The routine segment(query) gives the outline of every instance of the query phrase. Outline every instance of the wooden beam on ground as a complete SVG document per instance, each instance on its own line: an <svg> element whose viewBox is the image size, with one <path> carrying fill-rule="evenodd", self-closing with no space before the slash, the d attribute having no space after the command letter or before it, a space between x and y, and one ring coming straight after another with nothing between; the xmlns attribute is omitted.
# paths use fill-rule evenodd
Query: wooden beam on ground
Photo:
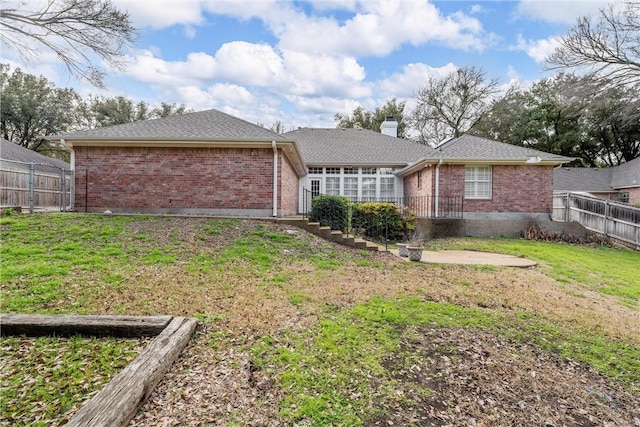
<svg viewBox="0 0 640 427"><path fill-rule="evenodd" d="M0 314L0 335L55 336L69 336L77 334L91 336L110 336L127 338L145 336L157 336L167 327L173 316L111 316L89 315L35 315L13 314Z"/></svg>
<svg viewBox="0 0 640 427"><path fill-rule="evenodd" d="M69 427L103 427L125 426L135 415L142 404L148 397L186 345L196 328L198 320L191 318L175 317L169 324L139 355L135 360L119 373L92 399L84 405L71 419L67 425Z"/></svg>

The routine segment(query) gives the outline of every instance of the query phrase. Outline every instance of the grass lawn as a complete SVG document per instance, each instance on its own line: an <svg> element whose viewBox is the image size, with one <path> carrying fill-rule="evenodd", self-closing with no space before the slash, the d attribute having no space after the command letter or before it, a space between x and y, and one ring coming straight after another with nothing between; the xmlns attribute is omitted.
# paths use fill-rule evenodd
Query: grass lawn
<svg viewBox="0 0 640 427"><path fill-rule="evenodd" d="M52 214L44 215L13 215L0 219L2 236L0 284L1 312L148 315L167 314L198 317L203 325L182 357L131 424L140 425L170 423L233 425L271 422L304 425L413 425L482 422L488 425L512 425L526 419L532 425L548 422L585 424L591 419L622 425L640 416L640 309L640 254L629 250L532 242L519 239L458 239L432 242L434 248L488 250L527 257L541 263L533 269L405 263L390 256L340 247L285 225L250 220L100 215ZM99 361L114 359L124 363L135 354L136 343L119 341L33 340L3 337L0 358L13 369L3 370L0 426L16 423L36 407L49 407L30 422L55 423L65 419L78 407L82 389L93 390L120 365L103 365ZM83 349L83 360L98 358L96 366L66 361L66 355L49 360L58 345L62 355L64 348ZM47 382L46 378L75 377L79 385L67 388ZM49 356L21 357L41 346ZM33 388L17 387L26 382Z"/></svg>

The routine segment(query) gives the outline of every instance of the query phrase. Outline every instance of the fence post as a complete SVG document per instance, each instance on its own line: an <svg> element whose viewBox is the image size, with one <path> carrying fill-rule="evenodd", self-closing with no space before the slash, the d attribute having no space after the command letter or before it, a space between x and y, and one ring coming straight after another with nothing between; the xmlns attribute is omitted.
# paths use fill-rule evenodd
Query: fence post
<svg viewBox="0 0 640 427"><path fill-rule="evenodd" d="M61 205L60 207L60 211L65 212L66 210L66 177L64 169L60 168L60 188L61 192L60 201Z"/></svg>
<svg viewBox="0 0 640 427"><path fill-rule="evenodd" d="M610 210L609 199L605 200L604 222L604 236L606 237L608 236L608 232L609 212Z"/></svg>
<svg viewBox="0 0 640 427"><path fill-rule="evenodd" d="M30 163L29 176L29 213L33 213L34 209L34 179L35 167L34 163Z"/></svg>
<svg viewBox="0 0 640 427"><path fill-rule="evenodd" d="M568 192L566 193L565 210L565 215L564 213L565 218L564 222L569 222L570 214L570 193Z"/></svg>

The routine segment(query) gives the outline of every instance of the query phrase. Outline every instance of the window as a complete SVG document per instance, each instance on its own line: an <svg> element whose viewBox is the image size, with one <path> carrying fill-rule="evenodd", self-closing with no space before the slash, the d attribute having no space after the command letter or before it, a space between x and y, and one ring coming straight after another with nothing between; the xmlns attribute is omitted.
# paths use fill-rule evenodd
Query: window
<svg viewBox="0 0 640 427"><path fill-rule="evenodd" d="M351 175L355 174L356 176L358 173L358 168L352 167L347 167L343 169L343 172L346 176L347 174Z"/></svg>
<svg viewBox="0 0 640 427"><path fill-rule="evenodd" d="M362 199L365 201L372 200L376 200L376 178L362 178Z"/></svg>
<svg viewBox="0 0 640 427"><path fill-rule="evenodd" d="M423 182L423 174L422 170L421 170L417 172L417 186L418 188L422 188Z"/></svg>
<svg viewBox="0 0 640 427"><path fill-rule="evenodd" d="M325 179L325 193L331 195L340 195L340 178L338 177L328 177L326 178Z"/></svg>
<svg viewBox="0 0 640 427"><path fill-rule="evenodd" d="M370 168L362 168L362 174L365 175L375 175L377 172L377 168L373 168L369 167Z"/></svg>
<svg viewBox="0 0 640 427"><path fill-rule="evenodd" d="M629 192L623 192L619 193L619 201L623 203L629 203Z"/></svg>
<svg viewBox="0 0 640 427"><path fill-rule="evenodd" d="M465 198L470 199L491 199L492 195L491 186L492 188L492 181L491 166L465 166Z"/></svg>
<svg viewBox="0 0 640 427"><path fill-rule="evenodd" d="M385 177L380 179L380 198L383 200L387 200L391 199L395 197L395 190L394 186L395 182L395 178Z"/></svg>
<svg viewBox="0 0 640 427"><path fill-rule="evenodd" d="M358 177L344 177L344 196L349 197L352 201L356 201L358 198Z"/></svg>
<svg viewBox="0 0 640 427"><path fill-rule="evenodd" d="M311 194L312 198L317 197L319 194L320 196L320 179L312 179L311 182Z"/></svg>
<svg viewBox="0 0 640 427"><path fill-rule="evenodd" d="M338 167L327 167L326 170L326 174L340 174L340 168Z"/></svg>
<svg viewBox="0 0 640 427"><path fill-rule="evenodd" d="M380 174L383 175L391 175L394 173L394 169L392 168L380 168L379 171Z"/></svg>
<svg viewBox="0 0 640 427"><path fill-rule="evenodd" d="M321 167L310 167L309 170L309 174L322 174L323 172L323 168Z"/></svg>

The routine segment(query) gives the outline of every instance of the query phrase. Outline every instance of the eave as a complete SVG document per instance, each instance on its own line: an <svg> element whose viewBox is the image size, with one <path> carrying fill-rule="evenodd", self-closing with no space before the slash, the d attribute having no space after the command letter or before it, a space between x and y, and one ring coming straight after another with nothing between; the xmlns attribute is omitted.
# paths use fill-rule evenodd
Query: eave
<svg viewBox="0 0 640 427"><path fill-rule="evenodd" d="M294 168L299 177L306 175L306 166L303 160L297 143L292 140L254 139L249 140L245 139L215 139L193 138L177 140L173 138L124 138L120 139L106 138L65 138L57 136L46 138L52 141L58 141L72 149L75 147L135 147L168 148L250 148L271 149L274 140L277 148L281 149Z"/></svg>
<svg viewBox="0 0 640 427"><path fill-rule="evenodd" d="M515 158L507 159L503 158L489 159L467 158L423 158L409 165L395 174L400 177L408 175L428 166L433 166L438 164L459 165L504 165L521 166L525 165L534 166L557 166L574 160L573 158L547 159L540 159L532 163L529 156L522 158Z"/></svg>

